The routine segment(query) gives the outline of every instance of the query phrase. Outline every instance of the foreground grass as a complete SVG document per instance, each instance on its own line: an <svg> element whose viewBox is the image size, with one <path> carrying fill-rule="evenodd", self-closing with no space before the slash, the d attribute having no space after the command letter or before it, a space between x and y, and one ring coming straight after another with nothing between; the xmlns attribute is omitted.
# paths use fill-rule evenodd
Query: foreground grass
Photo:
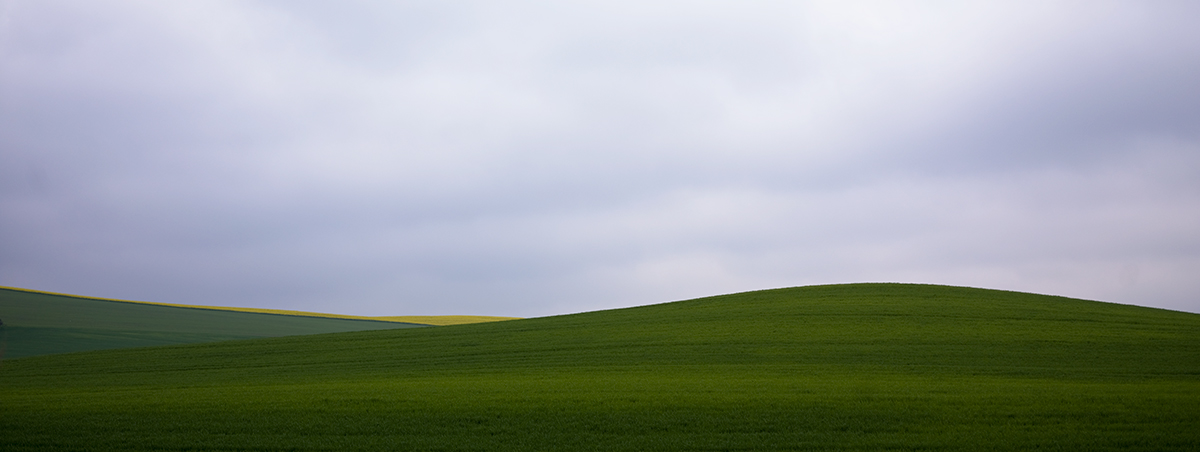
<svg viewBox="0 0 1200 452"><path fill-rule="evenodd" d="M537 319L425 329L362 332L39 357L6 362L0 368L0 450L30 450L716 450L1197 450L1200 438L1200 315L1017 293L917 285L843 285L764 291L637 308Z"/></svg>

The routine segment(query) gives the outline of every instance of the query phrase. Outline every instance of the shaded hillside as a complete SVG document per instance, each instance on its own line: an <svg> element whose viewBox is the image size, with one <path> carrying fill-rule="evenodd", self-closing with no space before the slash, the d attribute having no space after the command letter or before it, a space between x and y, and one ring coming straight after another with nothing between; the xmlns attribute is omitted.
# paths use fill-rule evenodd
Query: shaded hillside
<svg viewBox="0 0 1200 452"><path fill-rule="evenodd" d="M106 349L192 343L281 336L416 327L422 324L312 316L297 312L291 315L239 311L215 308L210 309L101 299L31 291L11 288L0 288L0 321L4 322L6 345L3 358L9 359L29 356Z"/></svg>

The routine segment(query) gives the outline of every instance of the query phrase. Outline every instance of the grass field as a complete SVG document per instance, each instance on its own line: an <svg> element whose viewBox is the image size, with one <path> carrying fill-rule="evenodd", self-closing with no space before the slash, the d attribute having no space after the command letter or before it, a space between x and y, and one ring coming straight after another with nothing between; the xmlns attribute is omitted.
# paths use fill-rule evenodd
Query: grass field
<svg viewBox="0 0 1200 452"><path fill-rule="evenodd" d="M857 284L759 291L627 309L482 324L314 335L35 357L5 361L0 367L0 450L41 450L963 450L1200 450L1200 315L1031 294L927 285Z"/></svg>
<svg viewBox="0 0 1200 452"><path fill-rule="evenodd" d="M429 326L424 324L291 311L258 310L239 308L216 308L93 298L4 287L0 287L0 321L4 322L3 341L5 349L0 352L0 358L8 359L49 354L120 348L192 343L280 336Z"/></svg>

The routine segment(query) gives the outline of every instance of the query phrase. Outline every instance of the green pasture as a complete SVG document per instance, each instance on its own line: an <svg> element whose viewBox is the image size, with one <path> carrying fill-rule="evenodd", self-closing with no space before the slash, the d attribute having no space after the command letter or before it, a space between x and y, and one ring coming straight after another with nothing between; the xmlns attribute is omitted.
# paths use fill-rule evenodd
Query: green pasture
<svg viewBox="0 0 1200 452"><path fill-rule="evenodd" d="M1200 450L1200 315L1031 294L927 285L857 284L759 291L627 309L482 324L299 336L33 357L0 362L0 450L168 450L217 451L282 450L1005 450Z"/></svg>
<svg viewBox="0 0 1200 452"><path fill-rule="evenodd" d="M164 345L295 335L414 327L418 324L241 312L216 309L202 309L118 301L0 288L0 319L3 323L4 350L0 351L0 358L7 359L50 354L107 349Z"/></svg>

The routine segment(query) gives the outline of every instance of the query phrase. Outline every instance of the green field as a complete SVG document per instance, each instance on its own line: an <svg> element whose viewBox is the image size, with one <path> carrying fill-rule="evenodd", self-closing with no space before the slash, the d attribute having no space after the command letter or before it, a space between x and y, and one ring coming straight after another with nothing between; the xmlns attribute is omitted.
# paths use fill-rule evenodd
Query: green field
<svg viewBox="0 0 1200 452"><path fill-rule="evenodd" d="M92 298L0 287L0 320L4 323L0 358L7 359L50 354L107 349L221 341L228 340L426 326L421 324L358 319L319 317L315 314L297 312L292 315L237 311L226 308L199 308Z"/></svg>
<svg viewBox="0 0 1200 452"><path fill-rule="evenodd" d="M855 284L760 291L626 309L482 324L299 336L32 357L0 363L0 450L151 450L229 451L296 450L1141 450L1200 451L1200 315L1032 294L928 285Z"/></svg>

